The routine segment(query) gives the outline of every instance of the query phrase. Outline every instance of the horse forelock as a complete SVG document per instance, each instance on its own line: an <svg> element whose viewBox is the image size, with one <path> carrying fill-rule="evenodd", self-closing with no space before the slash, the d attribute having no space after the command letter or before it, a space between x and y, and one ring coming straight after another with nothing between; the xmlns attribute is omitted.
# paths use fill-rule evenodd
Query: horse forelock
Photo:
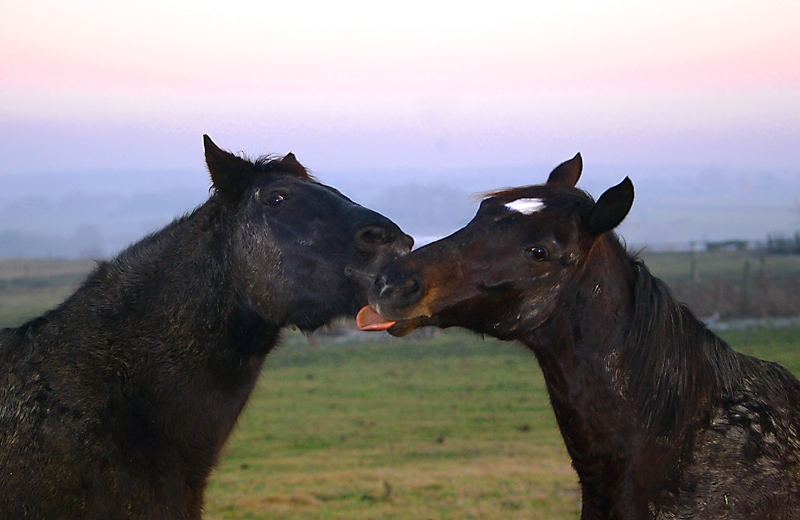
<svg viewBox="0 0 800 520"><path fill-rule="evenodd" d="M586 192L576 188L560 185L533 185L524 187L508 188L477 194L478 200L496 200L502 203L508 210L526 214L532 214L546 208L568 213L573 212L585 213L594 203L593 198Z"/></svg>
<svg viewBox="0 0 800 520"><path fill-rule="evenodd" d="M279 156L272 154L263 155L251 161L257 171L264 173L293 176L299 178L314 181L316 180L307 169L294 159L290 161L284 161L285 157Z"/></svg>

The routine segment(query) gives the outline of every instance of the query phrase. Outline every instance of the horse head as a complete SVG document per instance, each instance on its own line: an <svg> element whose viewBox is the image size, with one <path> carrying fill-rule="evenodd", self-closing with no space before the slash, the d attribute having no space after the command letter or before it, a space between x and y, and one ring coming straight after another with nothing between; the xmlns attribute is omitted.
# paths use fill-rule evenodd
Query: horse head
<svg viewBox="0 0 800 520"><path fill-rule="evenodd" d="M514 338L539 326L553 313L560 293L585 262L600 237L614 229L626 216L633 202L633 185L628 178L604 193L596 202L585 192L575 187L583 168L580 154L554 169L545 184L504 190L487 194L471 222L450 236L427 245L392 263L379 274L369 293L370 308L363 309L359 316L359 323L364 330L386 330L395 335L403 335L420 326L431 325L440 327L459 326L505 339Z"/></svg>
<svg viewBox="0 0 800 520"><path fill-rule="evenodd" d="M304 330L312 330L341 315L351 315L366 302L367 291L379 269L395 258L410 251L414 241L389 219L352 201L333 188L317 182L290 152L282 158L263 158L253 161L234 155L217 147L208 136L204 136L206 162L222 212L232 219L234 229L223 246L234 255L235 281L246 304L280 325L295 325Z"/></svg>

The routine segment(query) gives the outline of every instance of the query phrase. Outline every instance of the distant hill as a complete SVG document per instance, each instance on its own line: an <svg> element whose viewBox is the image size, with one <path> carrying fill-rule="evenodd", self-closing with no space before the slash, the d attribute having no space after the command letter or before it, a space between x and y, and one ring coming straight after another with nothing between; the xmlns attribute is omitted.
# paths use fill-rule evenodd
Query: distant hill
<svg viewBox="0 0 800 520"><path fill-rule="evenodd" d="M792 236L800 227L800 171L760 172L732 171L691 166L663 167L587 165L578 186L597 198L609 187L628 176L635 182L636 198L631 212L618 230L630 245L637 247L648 245L661 248L686 247L691 242L721 241L735 239L764 242L769 234ZM476 211L480 198L474 195L499 188L544 182L552 166L530 166L507 168L464 170L433 173L405 172L377 173L365 179L331 178L330 182L366 205L384 213L413 234L441 236L451 233L468 222Z"/></svg>
<svg viewBox="0 0 800 520"><path fill-rule="evenodd" d="M97 171L91 172L5 176L0 194L0 256L79 257L103 258L109 256L207 200L209 183L205 171ZM636 186L636 198L633 209L619 231L629 244L663 246L734 239L765 240L768 234L792 235L800 226L800 172L743 172L687 167L587 166L579 186L597 197L607 188L629 175ZM474 194L498 188L543 182L553 165L436 171L318 172L321 181L336 187L356 202L384 213L422 241L451 233L468 222L476 211L479 198Z"/></svg>
<svg viewBox="0 0 800 520"><path fill-rule="evenodd" d="M149 233L160 228L177 216L191 210L207 198L209 182L203 172L114 171L110 172L83 172L67 174L48 174L5 177L0 195L0 256L21 256L84 257L100 258L112 255L127 245Z"/></svg>

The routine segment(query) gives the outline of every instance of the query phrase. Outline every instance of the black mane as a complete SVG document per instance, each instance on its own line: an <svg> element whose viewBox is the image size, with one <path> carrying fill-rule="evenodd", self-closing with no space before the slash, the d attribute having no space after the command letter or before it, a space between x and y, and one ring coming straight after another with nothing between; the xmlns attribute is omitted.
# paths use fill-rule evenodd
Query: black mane
<svg viewBox="0 0 800 520"><path fill-rule="evenodd" d="M283 157L272 154L263 155L251 160L256 170L265 173L293 176L317 182L315 178L308 169L298 162L293 154L290 153ZM241 156L247 160L247 156Z"/></svg>
<svg viewBox="0 0 800 520"><path fill-rule="evenodd" d="M703 415L708 413L711 404L720 400L722 394L730 390L741 369L739 357L725 342L715 335L684 305L678 302L665 283L652 275L641 259L631 259L636 273L633 300L634 304L630 330L619 356L620 367L624 375L623 392L634 404L642 419L647 434L652 437L669 436L683 431Z"/></svg>

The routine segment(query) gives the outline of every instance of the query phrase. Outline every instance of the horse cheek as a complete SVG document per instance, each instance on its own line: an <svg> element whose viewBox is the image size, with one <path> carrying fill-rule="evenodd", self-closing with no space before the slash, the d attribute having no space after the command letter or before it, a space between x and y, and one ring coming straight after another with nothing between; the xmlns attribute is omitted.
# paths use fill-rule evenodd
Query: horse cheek
<svg viewBox="0 0 800 520"><path fill-rule="evenodd" d="M238 292L245 299L247 304L255 308L263 315L279 316L285 313L277 302L283 302L287 301L282 287L285 283L285 261L283 252L277 247L274 238L266 230L256 233L250 232L238 235L233 251L237 261L233 263L240 272L234 274L233 278L239 282Z"/></svg>
<svg viewBox="0 0 800 520"><path fill-rule="evenodd" d="M520 323L524 323L526 328L537 328L551 316L557 307L558 296L562 285L558 283L549 287L545 290L536 292L526 301L519 319Z"/></svg>

